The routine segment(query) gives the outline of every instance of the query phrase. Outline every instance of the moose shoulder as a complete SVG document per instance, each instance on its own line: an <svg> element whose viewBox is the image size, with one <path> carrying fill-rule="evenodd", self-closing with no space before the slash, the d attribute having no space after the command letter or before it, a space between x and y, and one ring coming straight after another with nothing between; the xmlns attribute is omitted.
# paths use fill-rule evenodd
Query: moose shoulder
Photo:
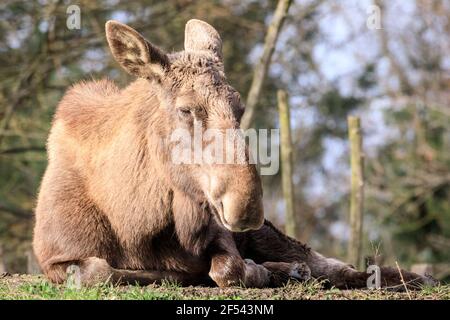
<svg viewBox="0 0 450 320"><path fill-rule="evenodd" d="M82 282L87 285L105 281L116 283L151 283L169 279L185 284L215 283L220 286L243 285L257 287L281 285L291 278L305 280L311 277L328 279L336 287L364 287L368 276L337 260L326 258L280 232L264 219L261 182L255 166L247 160L238 164L175 164L171 159L171 133L180 128L193 135L195 124L200 123L202 130L216 129L219 133L229 129L237 129L244 109L236 90L229 85L224 74L220 36L212 26L200 20L191 20L186 24L184 51L168 54L143 38L137 31L119 22L109 21L106 25L106 36L113 56L124 69L139 78L122 91L108 80L78 84L69 89L57 108L48 142L48 166L41 185L36 210L36 222L33 242L35 253L44 272L50 280L59 283L65 281L67 266L79 265ZM400 280L398 273L388 268L382 270L384 285L398 284ZM405 272L405 280L423 284L432 280Z"/></svg>

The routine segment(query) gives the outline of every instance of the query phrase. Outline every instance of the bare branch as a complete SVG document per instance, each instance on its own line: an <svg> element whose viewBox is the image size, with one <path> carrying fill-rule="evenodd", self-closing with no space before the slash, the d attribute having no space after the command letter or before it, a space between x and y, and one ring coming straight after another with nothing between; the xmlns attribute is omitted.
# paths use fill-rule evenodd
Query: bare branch
<svg viewBox="0 0 450 320"><path fill-rule="evenodd" d="M16 154L28 152L45 152L46 150L47 149L43 146L31 146L27 147L21 147L11 148L3 150L0 150L0 155Z"/></svg>
<svg viewBox="0 0 450 320"><path fill-rule="evenodd" d="M32 213L28 211L16 207L12 207L0 202L0 212L5 212L10 214L18 218L23 219L28 219L32 218Z"/></svg>
<svg viewBox="0 0 450 320"><path fill-rule="evenodd" d="M241 127L244 129L248 128L252 123L254 116L255 110L261 91L262 87L270 62L278 37L280 31L292 1L290 0L279 0L271 23L269 26L264 42L263 54L258 64L256 65L250 89L247 97L246 106L246 111L241 122Z"/></svg>

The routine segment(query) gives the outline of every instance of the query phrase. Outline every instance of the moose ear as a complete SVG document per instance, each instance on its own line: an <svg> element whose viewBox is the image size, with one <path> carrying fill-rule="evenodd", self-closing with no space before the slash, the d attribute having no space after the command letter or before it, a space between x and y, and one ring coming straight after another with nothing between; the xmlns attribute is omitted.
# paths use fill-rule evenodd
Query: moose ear
<svg viewBox="0 0 450 320"><path fill-rule="evenodd" d="M215 56L222 62L222 41L218 32L212 26L205 22L200 20L195 19L191 19L186 23L185 32L185 41L184 46L186 51L206 51L211 53Z"/></svg>
<svg viewBox="0 0 450 320"><path fill-rule="evenodd" d="M112 53L116 61L130 74L145 78L163 77L162 76L169 65L169 60L166 54L158 48L150 43L140 34L137 31L126 25L116 21L111 20L107 22L105 27L107 40Z"/></svg>

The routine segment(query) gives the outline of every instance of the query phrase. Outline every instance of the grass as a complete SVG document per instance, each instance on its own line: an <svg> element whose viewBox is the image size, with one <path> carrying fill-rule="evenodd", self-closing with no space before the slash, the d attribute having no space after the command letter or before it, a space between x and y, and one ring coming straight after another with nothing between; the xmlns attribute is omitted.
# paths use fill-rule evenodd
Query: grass
<svg viewBox="0 0 450 320"><path fill-rule="evenodd" d="M153 285L144 287L136 286L115 286L107 284L89 288L73 289L63 285L54 285L41 276L21 275L14 275L0 278L0 300L8 299L19 300L27 299L40 300L44 299L93 300L166 300L189 299L231 300L250 299L326 299L337 299L341 300L356 299L360 300L375 299L410 299L405 292L395 292L383 290L341 290L335 289L323 290L320 283L316 281L305 283L291 283L282 288L266 289L226 288L192 287L182 287L172 283L165 283L159 286ZM419 291L410 292L412 299L430 299L434 300L441 299L450 300L450 285L443 285L436 287L426 287Z"/></svg>

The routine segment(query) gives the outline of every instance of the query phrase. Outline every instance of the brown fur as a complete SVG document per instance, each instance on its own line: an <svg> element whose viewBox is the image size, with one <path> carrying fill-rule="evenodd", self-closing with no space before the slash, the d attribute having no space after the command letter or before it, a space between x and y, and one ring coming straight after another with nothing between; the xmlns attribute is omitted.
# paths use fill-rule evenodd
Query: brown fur
<svg viewBox="0 0 450 320"><path fill-rule="evenodd" d="M130 27L111 21L106 25L107 37L114 58L130 73L140 78L121 91L109 80L80 83L69 89L57 108L48 142L49 163L41 185L37 206L33 246L40 265L50 280L60 282L65 281L67 266L74 264L80 267L83 283L88 285L102 281L150 283L170 279L189 284L215 282L220 287L241 284L257 287L281 285L292 277L303 280L313 277L325 277L336 286L361 286L363 277L350 267L340 261L325 258L284 235L266 221L263 227L262 188L255 166L247 163L237 165L173 165L170 158L170 134L177 128L185 128L192 132L193 121L202 121L205 128L227 129L238 128L243 109L238 93L227 83L223 69L220 37L214 28L202 21L190 20L186 27L185 51L168 55L147 41ZM242 233L231 232L253 230Z"/></svg>

